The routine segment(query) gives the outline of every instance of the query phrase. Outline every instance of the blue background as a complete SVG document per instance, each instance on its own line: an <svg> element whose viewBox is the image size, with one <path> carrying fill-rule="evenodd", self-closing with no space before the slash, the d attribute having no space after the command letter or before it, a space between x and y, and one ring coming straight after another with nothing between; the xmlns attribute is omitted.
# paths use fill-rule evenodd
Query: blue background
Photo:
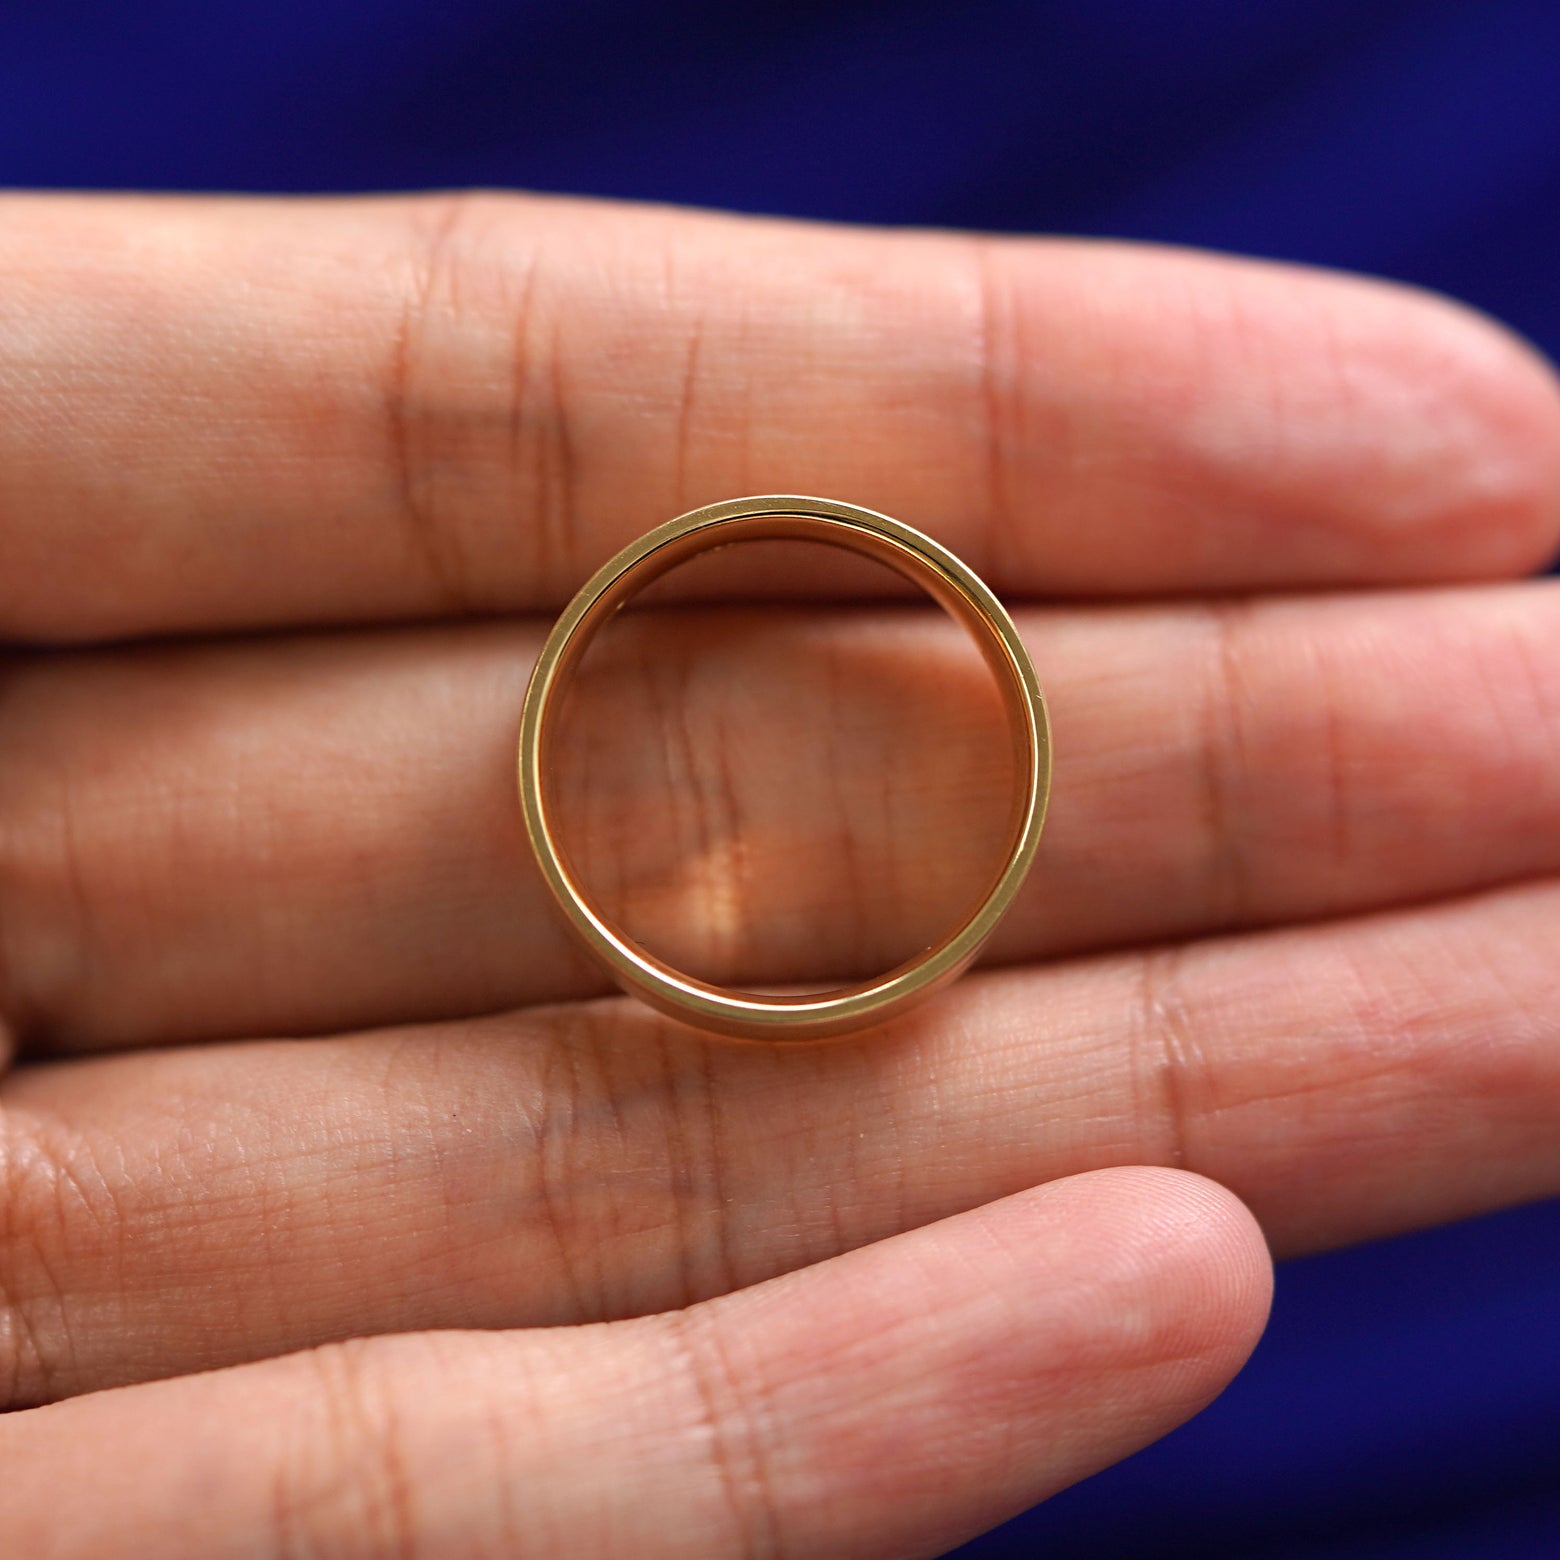
<svg viewBox="0 0 1560 1560"><path fill-rule="evenodd" d="M735 0L273 0L248 6L233 0L16 0L0 4L0 180L13 185L264 190L353 190L489 183L849 219L1092 233L1186 242L1367 270L1447 290L1492 310L1560 356L1560 3L1528 0L966 0L962 3ZM1272 1327L1249 1370L1211 1411L1163 1443L972 1546L968 1556L1419 1559L1560 1556L1560 1203L1284 1267Z"/></svg>

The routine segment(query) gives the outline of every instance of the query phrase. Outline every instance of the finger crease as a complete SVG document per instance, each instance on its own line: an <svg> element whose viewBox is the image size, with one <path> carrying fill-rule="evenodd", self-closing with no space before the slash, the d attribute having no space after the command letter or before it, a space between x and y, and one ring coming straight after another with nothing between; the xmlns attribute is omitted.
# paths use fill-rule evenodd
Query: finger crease
<svg viewBox="0 0 1560 1560"><path fill-rule="evenodd" d="M665 1319L668 1337L693 1391L708 1455L718 1478L724 1503L736 1530L736 1544L730 1552L744 1560L781 1560L785 1552L777 1498L764 1456L759 1449L758 1413L742 1389L714 1325L701 1322L698 1312L670 1313Z"/></svg>
<svg viewBox="0 0 1560 1560"><path fill-rule="evenodd" d="M980 522L981 560L977 568L989 578L1001 576L996 562L1014 534L1008 499L1006 451L1011 417L1008 387L1010 375L1000 347L1011 335L1011 307L1004 286L999 282L993 262L991 241L977 236L970 245L975 301L974 386L983 472L984 512Z"/></svg>
<svg viewBox="0 0 1560 1560"><path fill-rule="evenodd" d="M9 919L8 912L13 896L7 886L5 866L10 854L6 844L8 831L0 821L0 1072L8 1066L14 1055L25 1027L16 983L12 974L12 961L7 930ZM2 713L19 663L13 655L0 655L0 713ZM0 752L6 744L0 740Z"/></svg>
<svg viewBox="0 0 1560 1560"><path fill-rule="evenodd" d="M706 1117L704 1133L694 1131L696 1120L704 1108L703 1089L696 1090L698 1098L690 1100L686 1078L686 1047L675 1043L670 1023L657 1023L656 1044L661 1075L668 1163L673 1166L679 1296L685 1306L714 1292L700 1276L701 1209L708 1206L713 1169ZM729 1259L725 1254L724 1208L716 1208L717 1265L729 1272ZM702 1140L703 1153L694 1145Z"/></svg>
<svg viewBox="0 0 1560 1560"><path fill-rule="evenodd" d="M1244 710L1247 694L1239 627L1246 609L1233 603L1214 603L1205 610L1212 637L1211 667L1198 712L1204 782L1204 822L1209 903L1208 921L1214 927L1244 924L1252 900L1247 879L1243 797L1250 764Z"/></svg>
<svg viewBox="0 0 1560 1560"><path fill-rule="evenodd" d="M675 473L677 509L681 511L689 506L690 485L688 480L693 434L696 398L704 336L703 316L696 314L690 324L684 367L676 409Z"/></svg>
<svg viewBox="0 0 1560 1560"><path fill-rule="evenodd" d="M1140 1085L1149 1084L1145 1103L1140 1106L1140 1126L1146 1139L1157 1140L1156 1161L1180 1169L1191 1169L1189 1081L1199 1064L1200 1048L1189 1025L1179 990L1179 972L1183 954L1178 948L1144 953L1139 964L1136 1075Z"/></svg>
<svg viewBox="0 0 1560 1560"><path fill-rule="evenodd" d="M70 1304L65 1282L51 1253L50 1234L61 1237L78 1225L83 1214L96 1233L122 1238L122 1224L105 1217L99 1206L108 1184L104 1176L94 1174L98 1196L74 1161L75 1154L87 1155L85 1143L50 1145L47 1132L30 1131L25 1151L18 1152L19 1132L14 1121L0 1116L0 1271L0 1347L10 1361L8 1391L2 1402L12 1407L23 1401L49 1401L57 1395L55 1384L74 1375L77 1355ZM46 1343L39 1312L51 1316L53 1343Z"/></svg>
<svg viewBox="0 0 1560 1560"><path fill-rule="evenodd" d="M537 1147L536 1191L542 1219L552 1238L570 1317L602 1315L601 1297L589 1307L581 1275L577 1270L571 1226L573 1220L571 1187L579 1155L587 1151L581 1141L579 1064L574 1045L564 1043L548 1049L537 1094L537 1118L533 1134Z"/></svg>
<svg viewBox="0 0 1560 1560"><path fill-rule="evenodd" d="M421 242L420 264L405 298L391 345L387 379L386 412L388 440L406 534L446 610L462 616L472 609L463 567L441 531L434 494L431 466L420 455L414 389L415 361L428 340L441 278L450 273L454 236L463 219L467 203L462 196L446 200L439 218Z"/></svg>
<svg viewBox="0 0 1560 1560"><path fill-rule="evenodd" d="M562 344L562 321L555 323L547 350L547 370L552 412L546 423L552 432L546 455L539 467L540 500L538 504L538 564L545 564L549 560L573 573L574 540L579 534L575 511L575 496L579 479L578 462Z"/></svg>
<svg viewBox="0 0 1560 1560"><path fill-rule="evenodd" d="M422 1546L417 1541L418 1520L411 1476L402 1448L402 1431L391 1393L370 1390L356 1342L326 1346L309 1355L321 1387L330 1457L325 1466L336 1478L322 1485L316 1468L306 1469L299 1477L306 1494L299 1500L285 1478L272 1492L284 1554L316 1555L317 1528L323 1525L327 1533L338 1524L369 1540L361 1552L401 1560L415 1560Z"/></svg>

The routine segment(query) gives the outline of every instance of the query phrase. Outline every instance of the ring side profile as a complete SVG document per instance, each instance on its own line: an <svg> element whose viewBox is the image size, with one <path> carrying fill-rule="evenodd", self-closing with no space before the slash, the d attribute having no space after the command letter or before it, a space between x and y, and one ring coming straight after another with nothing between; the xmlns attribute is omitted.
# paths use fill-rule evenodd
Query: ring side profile
<svg viewBox="0 0 1560 1560"><path fill-rule="evenodd" d="M1050 787L1051 747L1045 703L1032 663L1007 612L974 572L931 538L889 517L844 502L780 494L736 499L697 509L644 534L600 568L568 604L545 642L525 693L519 743L519 792L528 836L546 884L584 943L622 988L665 1014L726 1037L777 1042L818 1039L863 1030L893 1017L953 980L968 966L1010 905L1034 860ZM555 834L548 745L570 677L597 630L651 582L697 554L738 542L777 538L803 539L842 548L880 561L925 590L971 634L999 686L1012 737L1016 780L1005 854L975 903L942 939L883 975L827 991L802 993L752 992L719 987L684 974L647 951L608 921L583 888Z"/></svg>

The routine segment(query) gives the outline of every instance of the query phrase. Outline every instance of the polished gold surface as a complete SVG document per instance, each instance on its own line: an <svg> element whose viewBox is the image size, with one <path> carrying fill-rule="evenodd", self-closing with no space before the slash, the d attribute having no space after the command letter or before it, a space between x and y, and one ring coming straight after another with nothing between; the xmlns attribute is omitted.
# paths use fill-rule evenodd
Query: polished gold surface
<svg viewBox="0 0 1560 1560"><path fill-rule="evenodd" d="M545 881L587 946L625 990L686 1023L731 1037L772 1041L808 1040L860 1030L884 1021L951 981L966 968L1009 907L1031 865L1039 841L1050 784L1050 740L1045 705L1033 666L1007 613L985 584L955 556L921 533L885 516L842 502L799 496L764 496L731 500L692 511L643 535L599 569L571 601L548 636L527 688L521 723L519 759L520 796L528 834ZM682 974L634 943L602 915L579 883L554 832L548 745L557 711L573 671L596 631L645 586L696 554L738 541L791 537L837 546L883 562L928 592L971 633L998 682L1012 731L1017 779L1005 858L976 905L936 944L881 976L834 990L797 995L726 990Z"/></svg>

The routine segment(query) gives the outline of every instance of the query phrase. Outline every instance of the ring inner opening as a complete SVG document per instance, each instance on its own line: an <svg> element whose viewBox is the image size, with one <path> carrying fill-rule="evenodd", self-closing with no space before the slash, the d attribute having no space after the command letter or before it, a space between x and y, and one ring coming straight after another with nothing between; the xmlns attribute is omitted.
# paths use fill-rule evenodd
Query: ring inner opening
<svg viewBox="0 0 1560 1560"><path fill-rule="evenodd" d="M671 969L720 989L758 994L832 991L881 977L950 938L988 896L1013 846L1023 791L1010 688L964 623L885 562L823 540L739 539L689 557L623 603L609 603L551 708L544 786L555 839L569 874L616 933ZM815 581L818 603L762 599L765 578L796 578Z"/></svg>

